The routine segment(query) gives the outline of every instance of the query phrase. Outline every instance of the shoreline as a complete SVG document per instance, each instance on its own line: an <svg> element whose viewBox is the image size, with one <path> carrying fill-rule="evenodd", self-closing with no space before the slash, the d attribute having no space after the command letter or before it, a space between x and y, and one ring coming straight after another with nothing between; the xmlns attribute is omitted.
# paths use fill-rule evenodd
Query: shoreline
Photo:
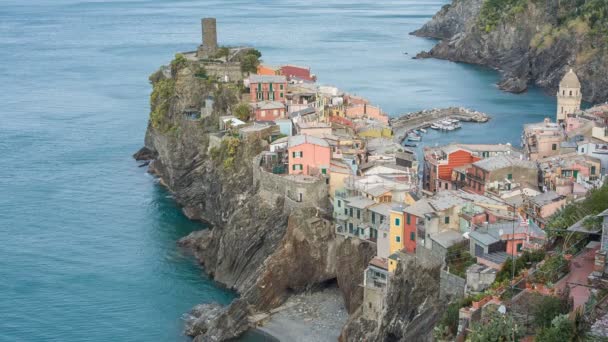
<svg viewBox="0 0 608 342"><path fill-rule="evenodd" d="M269 336L268 340L301 342L308 341L336 341L340 335L343 327L349 317L344 305L342 295L335 285L316 292L298 294L290 297L283 306L277 309L258 326L251 329L254 334ZM248 338L241 341L252 341Z"/></svg>

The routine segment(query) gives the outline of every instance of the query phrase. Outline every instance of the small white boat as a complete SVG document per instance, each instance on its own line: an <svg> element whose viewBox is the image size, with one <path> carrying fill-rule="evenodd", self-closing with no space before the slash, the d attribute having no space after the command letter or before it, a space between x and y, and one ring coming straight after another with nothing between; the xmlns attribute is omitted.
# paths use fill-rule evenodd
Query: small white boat
<svg viewBox="0 0 608 342"><path fill-rule="evenodd" d="M454 129L458 129L462 127L460 123L456 122L458 123L454 123L453 125Z"/></svg>
<svg viewBox="0 0 608 342"><path fill-rule="evenodd" d="M449 125L444 128L448 131L452 131L456 129L455 128L453 125Z"/></svg>
<svg viewBox="0 0 608 342"><path fill-rule="evenodd" d="M419 132L426 133L427 133L427 130L423 128L418 129L421 131Z"/></svg>
<svg viewBox="0 0 608 342"><path fill-rule="evenodd" d="M436 124L438 123L434 123L429 127L432 129L437 130L441 129L440 125Z"/></svg>
<svg viewBox="0 0 608 342"><path fill-rule="evenodd" d="M417 135L413 134L410 134L407 136L407 140L410 141L421 141L421 137Z"/></svg>

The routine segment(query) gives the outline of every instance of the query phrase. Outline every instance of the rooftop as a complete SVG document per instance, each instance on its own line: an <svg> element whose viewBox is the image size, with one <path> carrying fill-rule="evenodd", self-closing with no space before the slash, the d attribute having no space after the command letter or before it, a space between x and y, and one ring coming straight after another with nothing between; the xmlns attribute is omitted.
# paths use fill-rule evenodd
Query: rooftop
<svg viewBox="0 0 608 342"><path fill-rule="evenodd" d="M284 109L285 107L286 106L282 103L277 101L264 101L256 103L253 104L256 108L264 110L277 109Z"/></svg>
<svg viewBox="0 0 608 342"><path fill-rule="evenodd" d="M500 155L491 157L477 161L473 165L487 171L493 171L509 167L517 167L533 169L537 168L535 163L531 161L523 160L506 155Z"/></svg>
<svg viewBox="0 0 608 342"><path fill-rule="evenodd" d="M324 140L323 139L307 135L295 135L297 136L293 136L289 137L288 144L290 148L293 147L304 144L312 144L325 147L329 147L329 144Z"/></svg>
<svg viewBox="0 0 608 342"><path fill-rule="evenodd" d="M465 240L463 236L458 232L450 230L440 232L429 235L431 239L436 242L440 245L445 248L449 248L455 244Z"/></svg>
<svg viewBox="0 0 608 342"><path fill-rule="evenodd" d="M570 68L570 69L564 76L560 82L560 87L571 88L581 88L581 85L579 80L576 74L572 68Z"/></svg>
<svg viewBox="0 0 608 342"><path fill-rule="evenodd" d="M404 212L414 215L418 217L422 217L426 214L431 213L435 211L430 205L427 199L422 199L413 204L413 205L409 206L404 209Z"/></svg>
<svg viewBox="0 0 608 342"><path fill-rule="evenodd" d="M370 207L369 206L369 210L376 213L387 217L389 216L392 205L387 203L382 203L374 205Z"/></svg>
<svg viewBox="0 0 608 342"><path fill-rule="evenodd" d="M372 200L361 196L355 196L353 197L345 198L344 200L346 203L346 205L356 208L360 209L364 209L376 203Z"/></svg>
<svg viewBox="0 0 608 342"><path fill-rule="evenodd" d="M287 81L285 76L280 75L250 75L249 78L249 82L252 83L286 83Z"/></svg>
<svg viewBox="0 0 608 342"><path fill-rule="evenodd" d="M549 192L542 193L538 195L531 198L530 201L535 204L539 206L543 206L563 199L565 197L553 191L547 191Z"/></svg>

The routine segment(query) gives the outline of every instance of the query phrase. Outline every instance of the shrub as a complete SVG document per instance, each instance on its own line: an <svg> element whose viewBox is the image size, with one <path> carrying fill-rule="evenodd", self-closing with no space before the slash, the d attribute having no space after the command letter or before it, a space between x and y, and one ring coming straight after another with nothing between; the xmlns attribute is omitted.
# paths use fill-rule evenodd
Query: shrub
<svg viewBox="0 0 608 342"><path fill-rule="evenodd" d="M543 297L538 305L534 307L534 313L533 311L535 325L540 328L546 328L550 327L553 320L559 315L568 313L569 307L567 299L557 297L549 296L543 296Z"/></svg>
<svg viewBox="0 0 608 342"><path fill-rule="evenodd" d="M250 119L251 113L251 109L249 105L245 103L240 103L234 110L234 115L239 119L246 122Z"/></svg>
<svg viewBox="0 0 608 342"><path fill-rule="evenodd" d="M575 328L574 323L569 320L567 315L563 314L557 316L552 319L550 327L543 328L537 335L535 339L536 342L546 342L567 341L571 341L575 335Z"/></svg>
<svg viewBox="0 0 608 342"><path fill-rule="evenodd" d="M513 342L518 341L518 338L522 336L519 328L510 315L504 315L494 312L491 316L490 320L485 323L479 322L472 324L470 338L471 342L489 342L487 341Z"/></svg>
<svg viewBox="0 0 608 342"><path fill-rule="evenodd" d="M176 54L174 59L171 62L171 72L174 77L176 75L178 71L187 66L188 61L187 60L183 54L177 53L179 54Z"/></svg>
<svg viewBox="0 0 608 342"><path fill-rule="evenodd" d="M162 129L163 127L162 123L166 120L171 100L174 94L174 88L175 84L172 79L163 79L154 83L152 92L150 98L150 103L151 107L150 118L152 125L155 129Z"/></svg>

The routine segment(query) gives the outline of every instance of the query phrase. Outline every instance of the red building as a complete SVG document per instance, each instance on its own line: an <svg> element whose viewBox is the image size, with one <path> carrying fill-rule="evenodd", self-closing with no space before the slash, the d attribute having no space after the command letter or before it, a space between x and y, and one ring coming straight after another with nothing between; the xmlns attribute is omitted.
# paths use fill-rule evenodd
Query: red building
<svg viewBox="0 0 608 342"><path fill-rule="evenodd" d="M454 188L452 177L452 172L455 168L471 164L482 159L476 156L470 151L455 145L449 145L437 148L426 149L425 153L423 186L425 190L435 192L441 190L450 190Z"/></svg>
<svg viewBox="0 0 608 342"><path fill-rule="evenodd" d="M286 118L286 113L285 104L277 101L264 101L253 104L253 108L255 116L255 121L273 121Z"/></svg>
<svg viewBox="0 0 608 342"><path fill-rule="evenodd" d="M249 78L249 85L251 101L253 102L270 101L285 102L285 95L287 91L287 81L285 76L261 75L251 75Z"/></svg>
<svg viewBox="0 0 608 342"><path fill-rule="evenodd" d="M429 202L425 199L422 199L409 206L404 208L404 226L403 230L404 246L405 251L409 253L416 253L416 243L418 231L420 225L421 231L424 230L425 218L425 214L429 214L434 212L434 208L430 206Z"/></svg>
<svg viewBox="0 0 608 342"><path fill-rule="evenodd" d="M292 65L286 65L280 67L280 74L284 76L289 80L293 78L303 79L303 80L315 82L316 80L316 76L311 74L310 69L311 68Z"/></svg>

